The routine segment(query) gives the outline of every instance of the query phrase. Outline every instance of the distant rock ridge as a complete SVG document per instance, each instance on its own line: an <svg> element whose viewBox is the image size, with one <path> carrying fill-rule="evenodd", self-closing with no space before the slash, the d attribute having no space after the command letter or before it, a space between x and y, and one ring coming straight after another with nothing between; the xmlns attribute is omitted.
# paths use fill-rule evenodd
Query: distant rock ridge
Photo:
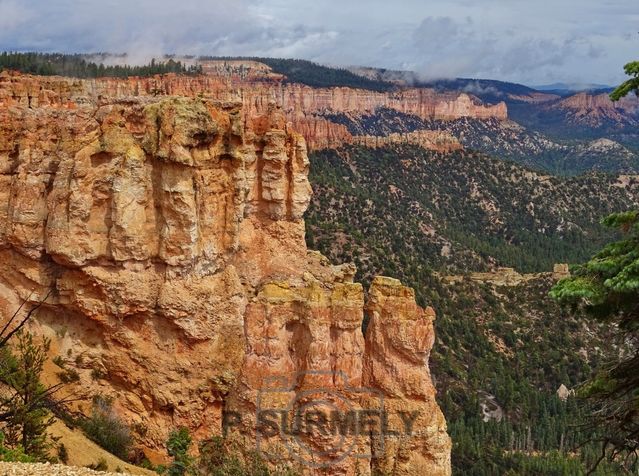
<svg viewBox="0 0 639 476"><path fill-rule="evenodd" d="M551 276L553 280L557 281L570 276L568 264L554 264L553 273L519 273L514 268L506 267L499 267L493 271L483 272L472 272L467 275L450 275L442 276L442 279L445 283L452 284L469 279L475 282L492 284L498 286L517 286L523 283L535 280L543 276Z"/></svg>
<svg viewBox="0 0 639 476"><path fill-rule="evenodd" d="M567 120L572 123L593 127L599 127L609 122L616 124L639 125L639 98L632 96L628 96L618 101L614 102L610 99L609 95L604 93L600 94L594 94L586 92L581 92L556 102L550 104L547 108L551 110L564 111L567 115Z"/></svg>
<svg viewBox="0 0 639 476"><path fill-rule="evenodd" d="M328 113L343 113L367 115L382 107L413 115L425 120L451 120L464 117L480 119L494 119L505 120L508 116L506 104L486 105L476 98L464 93L438 92L432 89L420 88L409 88L386 93L344 87L326 88L313 88L308 86L278 81L254 81L248 72L244 75L238 73L226 75L222 66L217 68L209 67L209 75L189 76L170 74L148 78L130 78L126 80L107 78L84 80L56 77L40 77L7 72L0 73L0 106L19 105L30 107L47 106L69 108L104 97L115 98L172 95L209 98L224 101L242 102L242 112L247 118L264 114L274 105L281 108L286 118L305 137L309 150L336 146L354 141L346 128L322 117Z"/></svg>
<svg viewBox="0 0 639 476"><path fill-rule="evenodd" d="M456 137L444 131L424 130L419 130L406 133L392 133L385 136L353 136L353 143L365 146L369 148L375 148L384 147L393 144L408 144L415 145L430 150L446 153L464 149L462 145Z"/></svg>

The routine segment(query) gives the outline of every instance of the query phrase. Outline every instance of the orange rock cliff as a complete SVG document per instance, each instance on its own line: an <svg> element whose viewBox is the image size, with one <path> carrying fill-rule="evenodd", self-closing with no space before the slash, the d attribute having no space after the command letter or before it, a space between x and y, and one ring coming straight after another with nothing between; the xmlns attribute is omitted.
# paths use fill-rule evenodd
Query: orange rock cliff
<svg viewBox="0 0 639 476"><path fill-rule="evenodd" d="M92 81L32 77L0 74L0 311L5 319L25 300L35 302L52 291L32 327L53 340L53 347L81 377L71 386L88 394L113 397L117 413L136 430L136 440L151 457L160 457L169 430L186 425L198 440L220 434L228 411L241 417L228 436L250 452L261 441L255 421L263 392L272 379L289 379L281 395L286 403L319 388L350 406L369 410L382 402L390 423L399 429L406 414L413 418L410 432L350 435L349 451L333 446L324 455L327 464L309 465L281 438L266 439L264 447L312 474L358 474L449 475L451 445L429 373L428 360L434 338L432 310L417 307L413 291L390 278L375 278L366 303L362 286L352 281L355 271L351 265L331 266L323 256L305 248L303 216L311 195L305 139L290 127L290 116L275 106L222 97L224 86L210 78L173 77L168 80ZM361 332L365 310L370 319L366 332ZM151 88L163 87L163 94L151 94Z"/></svg>

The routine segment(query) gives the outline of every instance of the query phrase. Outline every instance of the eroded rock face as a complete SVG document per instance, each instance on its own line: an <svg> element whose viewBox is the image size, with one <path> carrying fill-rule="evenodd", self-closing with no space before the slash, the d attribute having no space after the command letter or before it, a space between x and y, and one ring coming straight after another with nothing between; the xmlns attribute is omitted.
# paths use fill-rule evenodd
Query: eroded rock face
<svg viewBox="0 0 639 476"><path fill-rule="evenodd" d="M608 94L592 94L585 92L581 92L550 105L548 109L566 112L568 121L577 124L581 124L593 127L599 127L607 123L613 123L624 125L636 126L639 122L638 116L639 112L639 101L636 96L630 95L625 97L615 102L611 100Z"/></svg>
<svg viewBox="0 0 639 476"><path fill-rule="evenodd" d="M113 397L119 414L134 427L136 438L151 458L161 459L169 430L187 425L198 440L221 433L226 410L238 411L246 421L235 429L248 450L255 448L257 398L271 379L318 372L345 378L296 379L285 396L290 399L320 383L366 408L367 400L348 389L369 385L388 398L389 410L418 409L424 416L415 426L417 433L411 444L391 444L381 453L373 437L356 442L370 457L362 459L350 455L315 470L325 474L370 474L375 468L397 468L396 474L450 474L450 444L426 364L433 339L432 312L418 308L410 291L392 280L375 281L368 306L373 318L365 340L361 328L365 306L362 286L353 282L354 270L351 266L330 266L322 256L305 248L303 214L310 200L305 140L291 129L281 111L270 106L263 114L246 115L241 104L193 97L93 95L70 79L53 92L11 79L14 94L5 87L0 106L0 311L5 319L24 299L35 302L53 290L33 328L53 339L53 351L81 376L71 389ZM292 454L285 459L298 465Z"/></svg>
<svg viewBox="0 0 639 476"><path fill-rule="evenodd" d="M432 308L423 309L416 305L414 290L401 285L400 281L390 278L376 277L371 286L367 308L370 319L367 330L363 370L363 382L366 387L379 389L383 396L391 427L400 429L397 435L386 437L383 446L374 452L373 469L378 474L400 474L404 475L421 474L445 474L442 468L450 467L450 441L445 430L445 420L435 401L435 392L428 367L423 364L428 361L434 341L433 323L435 316Z"/></svg>

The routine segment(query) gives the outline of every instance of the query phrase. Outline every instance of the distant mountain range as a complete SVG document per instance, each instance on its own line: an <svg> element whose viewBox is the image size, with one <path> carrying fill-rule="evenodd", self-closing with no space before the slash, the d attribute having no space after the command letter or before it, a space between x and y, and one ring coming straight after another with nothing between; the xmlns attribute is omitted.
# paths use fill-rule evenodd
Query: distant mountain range
<svg viewBox="0 0 639 476"><path fill-rule="evenodd" d="M571 94L584 91L596 91L609 92L613 90L614 86L592 83L569 83L558 82L544 85L532 86L533 89L558 94Z"/></svg>
<svg viewBox="0 0 639 476"><path fill-rule="evenodd" d="M556 83L534 87L495 80L463 78L432 80L420 80L416 73L352 67L351 72L362 74L371 81L392 81L395 85L429 87L441 92L462 92L473 95L484 103L493 104L504 102L508 108L508 121L465 118L452 121L435 121L423 127L447 131L458 137L465 146L499 157L514 160L536 168L556 173L573 174L589 171L626 172L639 172L639 99L632 95L614 103L607 97L613 88L608 85L588 83ZM375 123L368 117L367 124Z"/></svg>
<svg viewBox="0 0 639 476"><path fill-rule="evenodd" d="M494 80L463 78L423 81L414 73L354 67L351 72L361 74L371 81L389 81L400 87L429 87L441 93L466 93L487 104L506 103L508 120L466 117L447 121L421 121L417 118L382 109L366 116L334 115L332 119L347 126L353 133L378 135L422 129L434 129L448 132L459 139L465 147L486 152L496 157L516 161L531 167L555 173L572 175L590 171L639 173L639 101L635 96L614 103L607 97L612 88L606 85L557 83L535 88L520 84ZM576 92L580 87L586 90Z"/></svg>

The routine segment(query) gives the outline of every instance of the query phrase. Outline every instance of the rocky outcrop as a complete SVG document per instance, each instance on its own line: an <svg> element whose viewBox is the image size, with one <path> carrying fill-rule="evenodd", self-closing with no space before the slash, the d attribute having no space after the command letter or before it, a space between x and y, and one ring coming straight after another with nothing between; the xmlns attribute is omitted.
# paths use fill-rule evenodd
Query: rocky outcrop
<svg viewBox="0 0 639 476"><path fill-rule="evenodd" d="M25 75L17 72L3 71L0 75L0 108L15 105L30 107L59 107L72 108L110 101L114 98L127 97L146 97L171 96L198 97L205 96L210 99L230 100L238 102L240 95L231 89L228 82L218 77L204 75L190 76L171 74L151 77L120 79L116 78L78 79L52 76L48 77ZM269 108L265 107L264 112Z"/></svg>
<svg viewBox="0 0 639 476"><path fill-rule="evenodd" d="M346 88L314 88L297 84L279 84L268 86L254 86L249 94L244 97L245 107L253 114L258 114L265 109L267 104L274 103L280 105L295 129L301 131L312 149L338 146L344 143L359 142L352 139L345 126L326 119L325 115L340 114L365 116L370 115L383 108L397 111L404 114L409 114L424 120L450 120L464 117L480 119L492 119L505 120L507 116L507 108L504 102L494 105L485 105L463 93L442 93L422 88L405 89L389 93L384 93ZM388 140L390 144L404 136L397 136Z"/></svg>
<svg viewBox="0 0 639 476"><path fill-rule="evenodd" d="M377 474L441 474L441 468L451 464L448 453L449 439L445 432L443 415L438 411L431 411L437 405L434 399L435 393L429 369L422 364L428 360L434 341L433 323L435 316L433 308L421 309L415 303L415 295L412 289L402 286L399 281L391 278L376 277L371 286L367 308L370 319L366 333L366 347L364 359L363 382L365 386L379 390L384 400L384 404L389 417L389 427L404 429L396 435L385 437L383 443L375 445L373 470ZM404 427L410 419L413 432ZM378 444L380 436L372 437Z"/></svg>
<svg viewBox="0 0 639 476"><path fill-rule="evenodd" d="M557 281L571 276L569 265L565 263L556 263L553 267L552 278Z"/></svg>
<svg viewBox="0 0 639 476"><path fill-rule="evenodd" d="M457 138L447 132L430 130L419 130L411 132L395 133L380 136L374 135L353 135L345 125L336 123L319 116L308 119L300 119L295 122L295 130L300 132L308 140L309 147L316 150L320 149L337 148L345 144L358 144L370 148L380 148L395 144L412 144L430 150L447 153L464 148Z"/></svg>
<svg viewBox="0 0 639 476"><path fill-rule="evenodd" d="M462 282L467 279L474 282L491 284L497 286L516 286L545 277L549 277L554 281L558 281L565 278L570 277L569 265L564 263L554 264L552 273L543 272L541 273L519 273L514 268L500 267L493 271L485 272L473 272L466 275L449 275L441 277L444 283L450 284L454 284Z"/></svg>
<svg viewBox="0 0 639 476"><path fill-rule="evenodd" d="M574 396L575 392L574 389L569 389L562 383L555 393L557 395L559 399L563 401L567 401L569 397Z"/></svg>
<svg viewBox="0 0 639 476"><path fill-rule="evenodd" d="M307 472L314 468L322 474L370 474L376 467L390 468L397 459L397 474L450 474L450 445L426 362L433 340L432 313L416 306L411 291L388 279L374 282L367 307L361 285L353 282L353 266L332 266L320 255L305 248L303 214L310 200L306 143L274 104L248 115L242 104L189 94L183 97L147 94L127 96L132 82L47 79L3 74L0 80L0 312L5 319L24 300L36 302L51 292L32 329L53 339L52 350L80 375L70 390L113 397L117 411L135 430L136 439L154 461L164 456L164 442L170 429L187 425L198 440L222 433L228 412L241 417L228 436L250 443L242 447L253 449L260 436L256 426L260 400L272 378L289 378L284 403L323 389L341 401L370 409L369 399L350 389L368 386L387 397L389 411L418 410L425 416L414 425L415 432L382 452L368 433L356 434L358 454L337 447L320 468L296 460L294 450L275 453ZM367 308L373 317L366 338L360 329ZM325 441L309 435L305 445L322 449ZM420 331L406 339L407 327ZM186 85L189 78L176 78L176 84ZM386 370L371 374L371 366ZM77 409L88 412L87 403Z"/></svg>
<svg viewBox="0 0 639 476"><path fill-rule="evenodd" d="M414 132L402 133L394 133L384 136L353 136L353 143L360 144L370 148L375 148L384 147L393 144L409 144L418 146L429 150L433 150L446 153L463 149L462 144L453 136L447 132L426 130L419 130Z"/></svg>
<svg viewBox="0 0 639 476"><path fill-rule="evenodd" d="M346 126L339 124L318 116L310 119L301 119L295 122L295 130L299 132L310 141L309 145L314 149L337 148L345 144L358 144L370 148L379 148L395 144L412 144L430 150L447 153L464 148L457 138L446 132L429 130L420 130L403 133L391 133L383 136L367 135L352 135Z"/></svg>
<svg viewBox="0 0 639 476"><path fill-rule="evenodd" d="M206 75L216 76L226 78L232 81L280 81L284 79L284 75L273 72L271 68L267 65L258 61L244 59L228 60L199 60L198 63ZM182 60L188 63L189 59L186 58Z"/></svg>
<svg viewBox="0 0 639 476"><path fill-rule="evenodd" d="M607 94L593 94L585 92L581 92L552 104L548 109L561 111L567 114L567 120L572 123L593 127L600 127L608 123L623 125L635 125L639 124L639 99L634 96L628 96L614 103Z"/></svg>
<svg viewBox="0 0 639 476"><path fill-rule="evenodd" d="M466 275L450 275L441 277L446 284L453 284L462 282L466 279L469 279L475 282L492 284L498 286L517 286L528 281L539 278L539 274L522 274L518 272L513 268L501 267L493 271L483 272L473 272Z"/></svg>
<svg viewBox="0 0 639 476"><path fill-rule="evenodd" d="M310 149L315 150L330 148L337 148L345 144L353 143L355 139L346 126L339 124L318 116L306 118L304 117L296 119L294 123L295 130L304 136Z"/></svg>
<svg viewBox="0 0 639 476"><path fill-rule="evenodd" d="M505 103L494 105L485 105L465 93L439 93L432 89L418 88L405 89L389 93L385 93L341 87L331 88L315 88L298 84L279 84L254 87L245 104L253 113L263 110L265 105L275 100L282 108L288 118L306 117L311 114L328 112L339 113L369 113L383 107L414 115L423 119L453 119L461 117L488 118L492 117L500 119L507 119L507 109Z"/></svg>

